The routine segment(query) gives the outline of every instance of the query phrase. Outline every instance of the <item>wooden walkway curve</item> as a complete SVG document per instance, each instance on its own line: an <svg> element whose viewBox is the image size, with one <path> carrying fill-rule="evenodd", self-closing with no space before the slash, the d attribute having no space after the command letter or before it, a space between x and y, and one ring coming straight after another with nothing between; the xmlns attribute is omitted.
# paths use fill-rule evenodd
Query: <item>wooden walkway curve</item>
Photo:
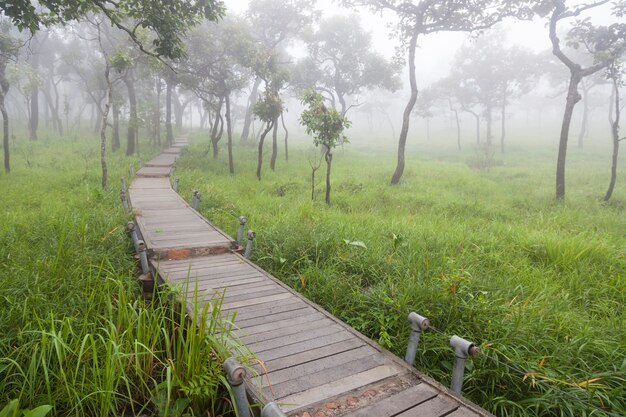
<svg viewBox="0 0 626 417"><path fill-rule="evenodd" d="M193 209L171 188L169 179L175 160L188 142L180 138L174 145L141 168L129 189L129 198L140 233L147 246L153 270L162 281L190 289L187 298L192 300L194 291L223 294L222 315L235 318L236 335L265 366L258 369L260 376L250 376L247 381L248 394L256 404L276 401L289 416L308 417L334 416L365 417L487 417L491 414L451 392L440 384L421 374L401 360L337 319L234 251L236 245L232 238L214 226Z"/></svg>

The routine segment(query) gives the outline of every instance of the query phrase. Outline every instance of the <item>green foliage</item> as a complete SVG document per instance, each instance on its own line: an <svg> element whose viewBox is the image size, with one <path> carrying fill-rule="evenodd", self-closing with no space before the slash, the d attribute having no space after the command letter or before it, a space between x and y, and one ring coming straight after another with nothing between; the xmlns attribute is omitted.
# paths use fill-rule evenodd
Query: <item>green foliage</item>
<svg viewBox="0 0 626 417"><path fill-rule="evenodd" d="M229 324L219 315L220 298L204 305L195 302L193 311L187 313L179 289L163 289L149 301L143 299L135 279L136 266L132 254L132 246L123 226L129 218L120 207L118 190L102 191L99 186L99 167L93 141L51 139L44 133L38 142L30 142L18 137L12 174L0 176L3 197L0 203L3 221L0 227L0 271L2 283L0 290L0 365L0 410L13 416L43 417L51 408L54 415L75 416L162 415L219 415L229 412L228 402L221 400L229 395L222 382L221 363L229 337ZM119 178L134 161L117 153L110 156L109 169L113 178ZM187 325L196 322L204 323L198 327ZM85 160L76 163L77 154Z"/></svg>
<svg viewBox="0 0 626 417"><path fill-rule="evenodd" d="M351 122L334 108L327 108L322 95L312 89L308 89L304 93L301 99L301 103L309 107L302 112L300 119L300 124L305 127L306 134L313 136L314 144L317 146L323 145L329 150L334 149L338 144L348 143L347 137L343 135L343 131L351 126Z"/></svg>
<svg viewBox="0 0 626 417"><path fill-rule="evenodd" d="M336 154L334 206L309 201L310 179L305 150L292 147L289 166L268 175L269 181L260 184L254 177L255 154L239 148L240 175L233 180L222 161L208 165L195 151L204 145L197 142L177 164L177 175L181 175L182 195L191 195L192 188L212 197L202 208L203 214L231 235L237 234L237 216L244 214L257 233L253 259L293 288L398 355L403 356L410 329L405 319L410 310L428 316L435 327L449 335L458 334L477 342L485 355L468 364L463 395L500 416L572 417L602 415L585 406L589 404L623 416L626 412L626 351L622 348L626 335L626 259L623 246L626 227L624 188L619 189L612 204L598 202L598 190L605 187L606 154L588 147L584 153L571 150L572 181L579 185L564 203L555 204L551 192L552 154L510 152L504 157L506 162L487 171L471 170L464 162L473 156L471 148L456 154L429 151L430 161L408 157L405 182L391 189L385 180L395 157L391 152L363 153L354 146ZM423 333L416 367L448 386L453 357L447 337L433 332ZM494 358L521 369L526 376L494 362ZM287 193L276 193L277 185L289 184ZM559 388L582 402L560 394L550 387Z"/></svg>

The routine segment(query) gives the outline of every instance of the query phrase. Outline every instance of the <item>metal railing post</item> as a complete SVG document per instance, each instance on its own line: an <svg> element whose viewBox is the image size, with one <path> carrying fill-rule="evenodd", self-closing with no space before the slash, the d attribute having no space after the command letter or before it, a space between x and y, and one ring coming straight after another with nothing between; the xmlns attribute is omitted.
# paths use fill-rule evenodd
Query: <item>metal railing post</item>
<svg viewBox="0 0 626 417"><path fill-rule="evenodd" d="M261 417L287 417L287 416L280 408L275 402L270 402L264 406L261 413Z"/></svg>
<svg viewBox="0 0 626 417"><path fill-rule="evenodd" d="M126 179L125 177L121 177L121 188L125 193L127 190Z"/></svg>
<svg viewBox="0 0 626 417"><path fill-rule="evenodd" d="M458 336L455 335L450 338L450 345L455 349L455 360L453 370L451 385L451 390L457 394L461 394L464 376L465 363L466 359L470 356L474 358L478 356L481 350L471 342Z"/></svg>
<svg viewBox="0 0 626 417"><path fill-rule="evenodd" d="M178 192L179 187L180 179L179 177L175 177L173 188L174 191L177 192Z"/></svg>
<svg viewBox="0 0 626 417"><path fill-rule="evenodd" d="M430 323L428 319L414 312L412 312L407 316L411 326L411 332L405 356L405 362L412 366L414 365L418 346L420 340L421 332L426 330L430 327Z"/></svg>
<svg viewBox="0 0 626 417"><path fill-rule="evenodd" d="M120 192L120 199L123 207L125 211L128 211L129 207L128 201L127 199L126 192L123 188Z"/></svg>
<svg viewBox="0 0 626 417"><path fill-rule="evenodd" d="M247 397L245 387L243 383L246 375L246 371L233 356L224 361L223 365L223 369L227 377L227 379L233 390L238 417L250 417L250 411Z"/></svg>
<svg viewBox="0 0 626 417"><path fill-rule="evenodd" d="M149 267L147 256L147 251L145 243L142 239L138 241L139 254L142 271L142 273L147 275L150 272Z"/></svg>
<svg viewBox="0 0 626 417"><path fill-rule="evenodd" d="M135 170L133 165L131 163L129 170L129 178L131 178L132 179L135 175Z"/></svg>
<svg viewBox="0 0 626 417"><path fill-rule="evenodd" d="M201 196L200 192L196 190L194 190L193 193L192 204L192 208L197 211Z"/></svg>
<svg viewBox="0 0 626 417"><path fill-rule="evenodd" d="M127 228L131 236L132 241L136 252L139 253L139 241L135 223L131 221L130 220L127 224Z"/></svg>
<svg viewBox="0 0 626 417"><path fill-rule="evenodd" d="M239 246L241 246L244 232L244 229L247 222L247 218L243 216L240 216L238 220L239 220L239 226L237 235L237 239L236 241Z"/></svg>
<svg viewBox="0 0 626 417"><path fill-rule="evenodd" d="M249 260L251 253L253 245L253 242L256 236L256 235L255 231L249 230L247 236L247 242L244 255L245 258Z"/></svg>

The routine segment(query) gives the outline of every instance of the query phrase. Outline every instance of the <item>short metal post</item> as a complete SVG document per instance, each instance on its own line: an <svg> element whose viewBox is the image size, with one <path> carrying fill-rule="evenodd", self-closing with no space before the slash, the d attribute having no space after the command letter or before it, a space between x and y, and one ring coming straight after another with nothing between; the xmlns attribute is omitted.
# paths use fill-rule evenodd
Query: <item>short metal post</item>
<svg viewBox="0 0 626 417"><path fill-rule="evenodd" d="M140 159L138 161L138 168L141 169L144 165L143 161L144 160Z"/></svg>
<svg viewBox="0 0 626 417"><path fill-rule="evenodd" d="M127 190L126 179L125 177L121 177L121 191L122 189L125 193Z"/></svg>
<svg viewBox="0 0 626 417"><path fill-rule="evenodd" d="M147 251L145 243L143 240L139 240L138 243L139 254L142 271L143 274L149 274L150 271L147 256Z"/></svg>
<svg viewBox="0 0 626 417"><path fill-rule="evenodd" d="M128 210L129 208L128 202L127 200L126 193L124 189L123 188L120 192L120 199L122 203L124 210Z"/></svg>
<svg viewBox="0 0 626 417"><path fill-rule="evenodd" d="M237 235L237 243L240 247L242 244L242 242L244 231L245 226L247 222L247 218L243 216L240 216L238 220L239 220L239 227Z"/></svg>
<svg viewBox="0 0 626 417"><path fill-rule="evenodd" d="M287 416L280 408L275 402L270 402L264 406L262 410L261 417L287 417Z"/></svg>
<svg viewBox="0 0 626 417"><path fill-rule="evenodd" d="M238 417L250 417L250 411L247 397L245 387L243 383L246 375L246 371L233 356L227 359L226 359L223 365L223 369L226 374L229 383L233 389L235 400L235 404L237 411Z"/></svg>
<svg viewBox="0 0 626 417"><path fill-rule="evenodd" d="M421 332L427 330L430 325L429 319L426 318L414 312L412 312L408 315L408 319L411 325L411 331L405 357L405 362L412 366L414 365L418 346L420 340Z"/></svg>
<svg viewBox="0 0 626 417"><path fill-rule="evenodd" d="M247 236L247 244L245 250L244 257L249 260L253 246L253 242L256 236L255 232L251 230L249 230Z"/></svg>
<svg viewBox="0 0 626 417"><path fill-rule="evenodd" d="M130 220L127 224L127 228L129 231L136 252L139 253L139 241L135 223L131 221Z"/></svg>
<svg viewBox="0 0 626 417"><path fill-rule="evenodd" d="M200 200L201 195L199 191L195 190L193 191L192 208L197 211Z"/></svg>
<svg viewBox="0 0 626 417"><path fill-rule="evenodd" d="M173 190L176 192L178 192L179 187L180 179L179 177L176 177L174 181Z"/></svg>
<svg viewBox="0 0 626 417"><path fill-rule="evenodd" d="M133 178L135 175L135 170L133 165L131 163L129 170L129 178Z"/></svg>
<svg viewBox="0 0 626 417"><path fill-rule="evenodd" d="M450 345L455 349L455 359L451 384L451 390L456 393L461 394L464 376L465 360L470 356L474 358L478 356L481 350L471 342L455 335L450 338Z"/></svg>

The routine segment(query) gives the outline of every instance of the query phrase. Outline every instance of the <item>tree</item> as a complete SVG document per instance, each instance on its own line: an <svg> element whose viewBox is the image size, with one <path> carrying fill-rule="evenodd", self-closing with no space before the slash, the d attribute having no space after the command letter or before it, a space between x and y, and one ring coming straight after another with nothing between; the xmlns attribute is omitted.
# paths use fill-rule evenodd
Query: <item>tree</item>
<svg viewBox="0 0 626 417"><path fill-rule="evenodd" d="M623 64L619 60L610 65L607 71L607 79L612 83L612 92L610 102L609 120L611 127L611 134L613 148L612 155L611 173L609 185L604 197L604 201L609 201L613 193L617 178L617 168L620 142L626 139L625 137L620 138L620 121L622 106L620 96L620 89L624 84L623 78L624 74Z"/></svg>
<svg viewBox="0 0 626 417"><path fill-rule="evenodd" d="M6 72L8 64L12 61L16 59L20 45L16 38L12 33L12 27L7 21L0 19L0 112L2 113L3 125L3 141L4 167L6 174L10 173L10 158L9 135L9 116L5 104L5 100L10 87L10 83Z"/></svg>
<svg viewBox="0 0 626 417"><path fill-rule="evenodd" d="M277 54L279 50L304 31L318 18L319 13L315 11L315 0L285 0L281 1L271 0L252 0L249 5L247 16L250 26L258 44L259 58L250 60L251 69L256 73L262 71L268 55ZM245 143L249 136L255 105L258 99L262 78L257 75L252 86L247 105L241 137L241 141Z"/></svg>
<svg viewBox="0 0 626 417"><path fill-rule="evenodd" d="M567 7L564 0L553 0L549 21L549 35L552 45L552 52L567 68L570 73L565 109L560 133L556 175L556 200L563 200L565 196L565 168L569 133L574 107L581 99L578 87L583 78L587 77L607 67L621 55L626 45L626 23L616 23L610 26L594 26L589 19L578 20L568 35L568 44L575 49L582 47L593 57L593 63L585 67L575 61L563 51L557 32L557 24L566 19L577 17L587 10L601 6L609 2L609 0L600 0L577 7ZM626 4L623 0L615 3L612 14L616 17L623 17Z"/></svg>
<svg viewBox="0 0 626 417"><path fill-rule="evenodd" d="M330 183L332 159L333 156L332 151L337 145L341 144L348 143L348 139L343 133L344 129L351 127L350 121L343 115L333 108L327 108L324 103L324 99L322 95L314 90L306 90L300 102L308 107L301 113L300 122L305 128L308 135L312 135L314 144L323 148L325 162L327 166L326 175L326 186L325 201L327 205L330 205L330 199L331 183Z"/></svg>
<svg viewBox="0 0 626 417"><path fill-rule="evenodd" d="M171 0L167 1L139 0L40 0L36 2L20 1L5 4L2 8L4 13L21 30L27 29L34 33L41 27L78 20L92 13L101 13L109 19L112 25L125 32L141 51L151 55L169 58L180 58L184 53L183 39L189 28L195 25L202 17L214 22L223 16L224 10L223 2L219 0ZM153 31L154 36L146 40L139 34L146 29Z"/></svg>
<svg viewBox="0 0 626 417"><path fill-rule="evenodd" d="M346 103L347 97L359 94L362 90L378 88L395 92L401 85L398 73L400 68L372 50L371 35L364 30L359 19L355 14L349 16L334 16L322 21L318 30L308 40L309 57L296 66L293 82L301 91L310 88L314 88L327 94L334 106L338 103L341 114L345 115L350 107Z"/></svg>
<svg viewBox="0 0 626 417"><path fill-rule="evenodd" d="M352 6L363 5L379 11L388 10L394 12L399 20L398 33L408 51L409 78L411 93L403 114L403 121L398 144L397 166L391 180L391 184L398 184L404 171L405 163L405 150L409 127L411 113L417 100L418 92L416 73L416 50L420 36L444 31L469 32L489 28L506 17L511 16L522 18L528 18L532 16L531 6L534 2L527 0L420 0L416 2L401 0L341 0L342 4Z"/></svg>

